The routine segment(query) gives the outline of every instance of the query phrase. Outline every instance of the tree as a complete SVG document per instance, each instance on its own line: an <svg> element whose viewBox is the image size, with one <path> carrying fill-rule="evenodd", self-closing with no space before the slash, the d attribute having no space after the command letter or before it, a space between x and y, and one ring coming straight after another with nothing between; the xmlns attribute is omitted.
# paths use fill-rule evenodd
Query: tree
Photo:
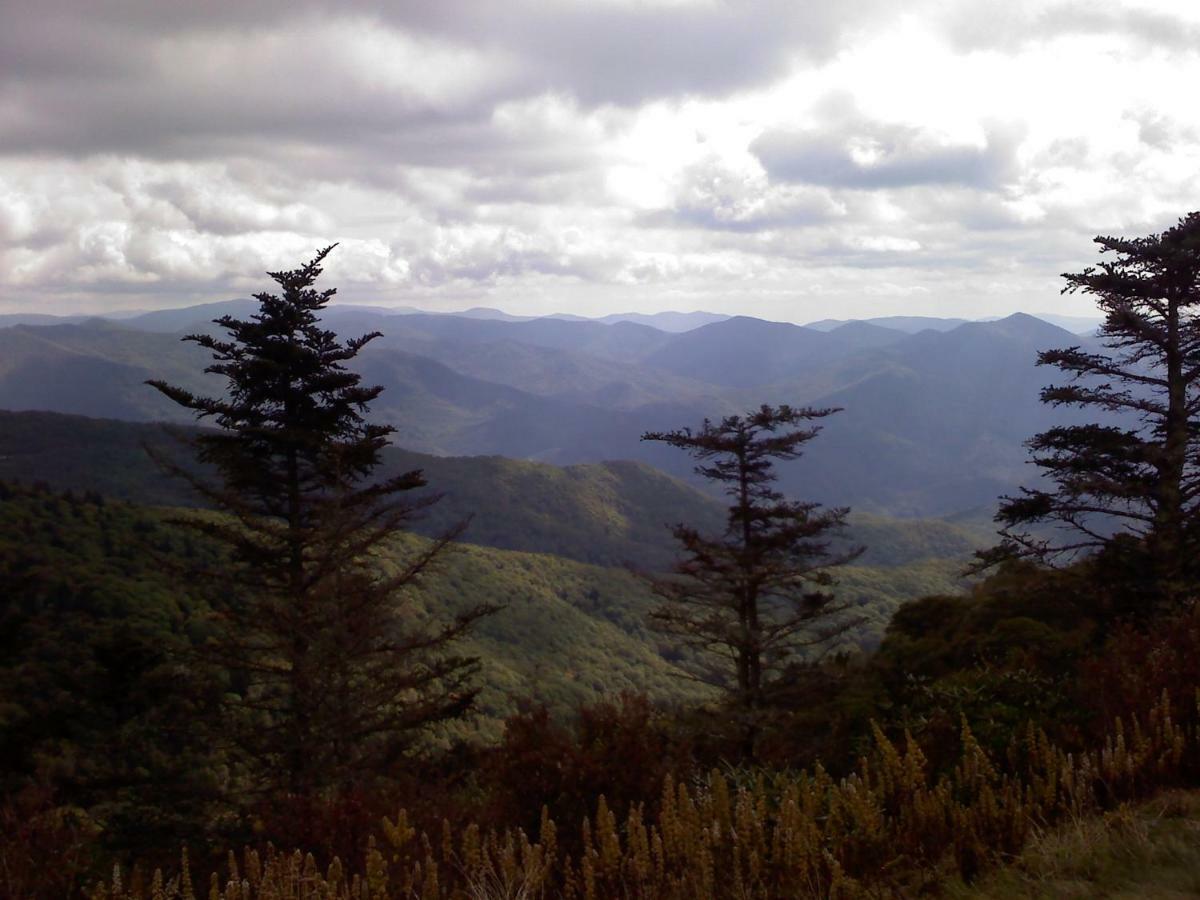
<svg viewBox="0 0 1200 900"><path fill-rule="evenodd" d="M830 568L852 561L862 550L832 551L828 535L844 525L848 508L821 510L817 503L788 501L774 487L774 461L799 459L802 446L818 434L819 426L795 427L839 410L763 406L747 415L725 417L718 425L706 419L698 432L687 429L643 434L642 440L660 441L686 451L702 463L694 471L721 486L730 501L724 534L708 537L686 523L673 526L672 532L684 552L667 576L648 579L661 603L650 613L652 625L698 651L691 675L726 691L740 710L748 712L766 707L789 666L816 648L826 647L856 622L845 614L847 606L822 589L834 584Z"/></svg>
<svg viewBox="0 0 1200 900"><path fill-rule="evenodd" d="M1065 274L1064 293L1089 293L1106 316L1099 333L1107 354L1077 346L1040 352L1037 364L1054 366L1071 377L1068 383L1043 388L1041 402L1093 410L1107 415L1109 422L1059 426L1036 435L1026 444L1052 488L1023 489L1018 497L1004 497L996 518L1005 541L982 557L984 565L1013 556L1031 556L1052 564L1097 551L1144 559L1154 594L1169 607L1178 604L1188 592L1187 582L1195 576L1200 520L1200 326L1196 313L1200 298L1200 213L1192 212L1163 233L1140 238L1096 237L1102 251L1116 257L1076 274ZM1038 522L1052 533L1033 534L1027 528Z"/></svg>
<svg viewBox="0 0 1200 900"><path fill-rule="evenodd" d="M405 499L426 483L419 470L368 483L394 428L368 423L363 416L383 388L360 385L360 376L344 367L378 332L341 343L317 318L336 291L313 288L331 245L298 270L268 273L282 292L255 294L261 308L247 321L227 316L216 320L229 339L199 333L183 338L211 351L215 361L205 370L227 380L223 397L199 397L158 380L148 383L219 428L191 438L199 460L220 476L215 482L174 466L224 516L189 516L190 525L224 545L229 555L229 601L225 603L211 658L229 671L236 696L231 732L251 771L251 789L308 801L331 797L394 766L422 728L467 712L478 690L470 685L478 661L449 652L454 639L493 608L476 605L438 626L423 622L403 597L447 547L455 531L425 545L395 567L395 533L431 499Z"/></svg>

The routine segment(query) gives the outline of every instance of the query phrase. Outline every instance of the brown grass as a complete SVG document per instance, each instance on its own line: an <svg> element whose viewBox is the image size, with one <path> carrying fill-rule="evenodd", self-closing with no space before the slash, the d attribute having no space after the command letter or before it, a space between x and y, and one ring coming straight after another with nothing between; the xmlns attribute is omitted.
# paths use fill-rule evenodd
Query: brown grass
<svg viewBox="0 0 1200 900"><path fill-rule="evenodd" d="M323 868L309 855L248 850L205 884L211 900L282 900L286 898L580 898L655 898L689 900L696 898L905 897L930 890L952 878L963 886L991 867L1015 857L1054 821L1084 822L1088 815L1180 782L1200 761L1200 741L1194 728L1177 724L1166 696L1141 720L1127 726L1118 721L1102 748L1076 756L1063 752L1032 726L1012 747L1003 766L987 755L964 724L959 764L947 776L932 777L920 748L910 739L897 746L877 731L875 749L848 779L835 780L821 769L796 776L764 776L740 785L717 773L697 784L665 783L658 815L651 818L637 804L618 817L601 796L594 815L579 823L582 851L572 856L560 849L559 826L545 817L536 836L517 830L485 833L475 826L444 823L440 834L418 833L403 810L370 845L365 872L351 875L336 860ZM123 884L118 873L92 895L107 900L191 898L186 864L172 880L158 872L145 884ZM1109 814L1110 832L1118 836L1122 812ZM1040 837L1033 846L1052 852L1051 837Z"/></svg>
<svg viewBox="0 0 1200 900"><path fill-rule="evenodd" d="M1012 865L999 869L973 887L957 881L946 886L946 895L957 900L1040 898L1104 898L1131 900L1135 898L1189 898L1200 896L1200 793L1172 790L1139 805L1123 805L1105 815L1085 817L1036 836Z"/></svg>

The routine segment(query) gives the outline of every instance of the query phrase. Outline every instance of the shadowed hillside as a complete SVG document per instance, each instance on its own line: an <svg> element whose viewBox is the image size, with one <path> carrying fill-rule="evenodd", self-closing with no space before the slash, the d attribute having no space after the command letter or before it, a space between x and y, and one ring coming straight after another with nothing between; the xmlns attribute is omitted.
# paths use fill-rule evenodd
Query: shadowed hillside
<svg viewBox="0 0 1200 900"><path fill-rule="evenodd" d="M472 522L464 538L472 543L513 550L549 553L588 563L615 566L631 563L650 569L663 568L673 560L677 549L666 526L683 520L711 532L724 526L722 503L645 464L626 461L560 467L499 457L439 457L393 448L385 449L382 475L422 469L432 489L444 497L413 524L418 533L434 535L469 516ZM198 501L186 484L163 473L146 455L147 444L186 462L188 451L171 439L161 426L38 412L17 413L0 411L0 480L45 483L59 489L92 490L126 501L161 506L191 506ZM860 561L865 566L897 566L929 559L964 560L991 540L986 529L933 520L902 523L878 516L852 515L844 542L869 548Z"/></svg>

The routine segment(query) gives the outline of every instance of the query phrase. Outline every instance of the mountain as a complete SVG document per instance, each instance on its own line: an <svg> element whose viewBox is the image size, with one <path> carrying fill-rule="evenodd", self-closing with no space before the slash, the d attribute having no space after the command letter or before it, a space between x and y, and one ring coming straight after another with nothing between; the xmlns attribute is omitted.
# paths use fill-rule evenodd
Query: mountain
<svg viewBox="0 0 1200 900"><path fill-rule="evenodd" d="M691 471L691 466L668 447L640 443L640 434L669 422L696 420L709 413L713 406L696 400L668 400L625 409L584 402L572 395L549 396L535 395L486 380L465 376L429 358L380 348L369 349L363 352L358 368L369 382L384 385L385 391L372 407L372 418L399 426L397 441L412 449L442 455L497 455L562 464L634 458L679 474Z"/></svg>
<svg viewBox="0 0 1200 900"><path fill-rule="evenodd" d="M566 463L637 457L648 462L673 461L674 455L657 446L641 451L638 435L669 421L695 419L713 408L710 402L664 399L630 410L583 403L578 395L552 396L535 395L497 383L464 375L430 358L370 345L358 361L365 378L386 388L372 410L376 419L400 425L400 441L414 450L447 455L493 454ZM149 378L161 378L194 391L215 392L221 385L203 374L209 355L177 335L124 329L104 322L0 330L0 408L19 410L39 409L139 421L191 422L190 414L143 384ZM668 337L644 326L538 322L517 324L546 326L532 335L532 339L564 340L559 328L585 328L584 339L604 340L597 333L631 329L637 338L644 332ZM518 327L510 323L457 321L459 325ZM436 329L437 317L395 317L424 319L422 327Z"/></svg>
<svg viewBox="0 0 1200 900"><path fill-rule="evenodd" d="M676 546L667 525L682 521L713 533L724 526L724 506L719 501L641 462L609 462L562 467L499 457L437 457L391 447L384 450L381 478L419 468L442 499L412 524L417 534L434 535L469 517L465 541L508 550L548 553L591 564L621 566L628 562L647 569L663 569L675 558ZM43 483L58 490L93 491L124 501L157 506L190 506L200 502L183 481L169 476L149 460L146 446L188 464L189 453L160 426L49 413L0 411L0 482ZM853 514L842 543L868 547L859 563L871 567L897 567L932 559L961 561L992 540L986 528L931 520L902 522L878 516Z"/></svg>
<svg viewBox="0 0 1200 900"><path fill-rule="evenodd" d="M923 330L947 331L972 321L960 318L944 318L913 316L890 316L872 318L861 320L848 320L826 319L808 323L804 327L822 331L829 331L853 321L860 321L913 334ZM1051 313L1033 313L1033 317L1077 335L1092 334L1104 320L1098 316L1070 316ZM976 321L999 321L995 317Z"/></svg>
<svg viewBox="0 0 1200 900"><path fill-rule="evenodd" d="M729 404L712 385L591 353L540 346L505 338L481 343L469 343L452 339L431 339L400 330L390 329L370 350L395 349L434 360L463 375L504 385L538 396L557 396L571 401L611 409L630 410L646 404L687 402L713 410L722 410Z"/></svg>
<svg viewBox="0 0 1200 900"><path fill-rule="evenodd" d="M498 736L499 719L516 711L522 699L535 696L559 714L622 691L644 692L663 701L693 699L704 695L657 650L657 640L648 631L644 613L652 601L646 585L626 571L592 566L553 556L458 544L440 558L438 566L408 598L408 616L442 620L481 601L504 605L503 611L480 622L455 650L482 658L486 678L482 680L480 731L485 738ZM221 549L177 523L186 512L126 505L92 494L81 496L0 484L0 572L20 572L20 592L0 592L0 617L8 626L25 625L21 647L7 640L5 664L31 647L29 661L57 652L67 657L78 648L67 645L36 646L37 620L65 616L65 633L77 639L114 630L113 649L130 632L145 640L148 632L184 629L183 621L203 634L205 589L190 590L186 574L198 565L210 570L221 562ZM385 551L384 566L410 558L425 539L402 535ZM94 672L101 663L132 663L117 653L101 661L83 660Z"/></svg>
<svg viewBox="0 0 1200 900"><path fill-rule="evenodd" d="M663 568L674 558L675 546L666 525L683 520L708 530L720 530L724 516L719 502L640 462L610 462L562 467L500 457L438 457L392 447L384 450L380 478L420 468L433 491L444 496L412 524L417 533L433 536L470 517L466 541L505 549L550 553L588 563L617 566L630 562L645 568ZM94 491L125 501L162 506L192 506L200 501L185 483L164 473L147 455L147 446L191 467L189 451L160 426L42 412L0 412L0 481L47 484L59 490ZM175 429L175 434L190 434L191 428Z"/></svg>
<svg viewBox="0 0 1200 900"><path fill-rule="evenodd" d="M237 318L245 318L257 311L259 305L257 301L249 298L241 298L191 306L182 308L151 311L121 320L125 327L141 330L166 333L181 333L207 330L212 320L227 315Z"/></svg>
<svg viewBox="0 0 1200 900"><path fill-rule="evenodd" d="M610 324L595 322L565 322L542 318L525 322L511 323L508 330L498 335L515 341L536 346L586 353L613 359L631 361L640 360L670 340L671 336L653 327L632 322L621 321ZM497 332L479 330L468 338L475 341L494 340ZM461 340L467 337L459 331L456 336Z"/></svg>
<svg viewBox="0 0 1200 900"><path fill-rule="evenodd" d="M39 409L134 420L179 418L176 405L143 384L148 377L163 377L190 389L206 389L208 379L202 373L208 361L207 354L190 344L181 344L177 337L127 330L98 319L80 324L65 324L39 327L22 325L0 330L0 409Z"/></svg>
<svg viewBox="0 0 1200 900"><path fill-rule="evenodd" d="M535 694L559 714L625 689L665 700L695 699L698 695L660 653L661 639L647 628L646 612L654 601L646 583L619 565L624 559L659 568L675 555L666 524L680 519L712 531L723 527L722 506L677 481L636 462L564 468L493 458L441 459L388 450L381 476L420 466L445 497L416 528L430 535L469 512L476 513L465 543L454 546L415 597L418 615L445 614L483 601L503 605L505 611L484 621L459 648L483 658L487 674L480 735L495 738L499 719L515 711L521 698ZM179 482L169 479L148 462L142 445L172 449L160 427L45 413L0 413L0 556L35 553L39 559L26 583L26 597L78 598L80 604L100 603L95 614L104 616L115 584L123 604L163 604L168 613L183 602L176 551L186 550L187 558L217 559L199 536L181 533L173 523L192 514L178 505L194 501ZM920 595L958 591L963 558L977 544L974 535L943 523L891 523L876 517L857 520L847 542L871 541L873 547L859 564L839 569L836 592L856 608L863 620L845 640L845 648L875 646L897 605ZM424 538L417 534L397 537L396 557L405 558ZM105 499L106 495L168 506L147 507Z"/></svg>
<svg viewBox="0 0 1200 900"><path fill-rule="evenodd" d="M1104 319L1100 316L1070 316L1048 313L1033 313L1035 317L1078 335L1090 335L1103 323Z"/></svg>
<svg viewBox="0 0 1200 900"><path fill-rule="evenodd" d="M967 323L967 319L912 316L889 316L857 320L825 319L808 323L804 327L821 331L830 331L854 322L863 322L873 325L912 334L929 329L937 331L948 331Z"/></svg>
<svg viewBox="0 0 1200 900"><path fill-rule="evenodd" d="M991 522L955 523L942 519L899 519L853 511L848 518L849 527L840 540L846 544L865 548L865 552L857 559L855 567L900 567L931 560L971 560L976 550L993 545L997 539L994 526Z"/></svg>
<svg viewBox="0 0 1200 900"><path fill-rule="evenodd" d="M820 403L844 409L831 419L787 484L794 492L828 502L902 515L938 516L975 507L994 506L997 497L1032 477L1023 441L1054 423L1072 421L1078 414L1041 405L1037 395L1050 376L1035 366L1038 350L1078 343L1078 337L1028 315L1018 314L996 322L970 323L948 332L925 331L889 348L878 358L879 367L856 383L823 396Z"/></svg>
<svg viewBox="0 0 1200 900"><path fill-rule="evenodd" d="M936 517L989 508L1032 475L1022 443L1031 435L1074 414L1040 405L1038 391L1052 375L1034 366L1038 350L1093 342L1026 315L911 334L866 322L846 323L827 332L738 316L675 335L635 323L578 322L544 319L516 322L347 308L327 318L343 336L383 330L355 362L367 380L385 388L371 410L375 419L398 426L397 442L413 451L445 456L494 455L566 465L618 459L638 460L708 490L693 474L694 461L669 447L639 440L641 433L689 426L768 403L843 408L828 419L801 461L780 466L781 484L791 495L888 515ZM221 386L201 373L209 361L206 353L170 334L94 320L85 323L0 328L0 409L40 409L140 421L190 421L182 410L142 384L150 377L211 394Z"/></svg>
<svg viewBox="0 0 1200 900"><path fill-rule="evenodd" d="M650 367L715 384L737 387L746 387L779 380L807 354L822 343L822 335L796 325L770 322L743 316L738 316L684 333L644 359Z"/></svg>
<svg viewBox="0 0 1200 900"><path fill-rule="evenodd" d="M885 346L905 338L903 333L864 323L852 323L825 333L799 326L738 316L707 325L677 336L666 345L643 358L644 365L682 376L719 385L742 388L774 383L806 371L817 370L834 360L861 351Z"/></svg>
<svg viewBox="0 0 1200 900"><path fill-rule="evenodd" d="M22 313L0 315L0 329L21 325L48 325L75 323L87 320L87 316L60 316L44 314Z"/></svg>
<svg viewBox="0 0 1200 900"><path fill-rule="evenodd" d="M729 315L710 313L701 311L687 312L666 311L650 314L633 312L612 314L596 317L592 317L563 313L550 314L544 318L575 322L596 322L604 324L613 324L626 322L648 326L664 332L679 333L729 318Z"/></svg>
<svg viewBox="0 0 1200 900"><path fill-rule="evenodd" d="M600 317L596 320L608 324L619 322L630 322L649 326L663 331L679 333L689 331L702 326L725 320L731 316L700 311L685 312L666 311L652 314L632 313L611 314Z"/></svg>
<svg viewBox="0 0 1200 900"><path fill-rule="evenodd" d="M465 310L442 314L451 316L475 319L515 322L522 321L528 321L537 317L516 316L494 308L474 307ZM422 313L417 309L412 312L429 315L433 313Z"/></svg>
<svg viewBox="0 0 1200 900"><path fill-rule="evenodd" d="M236 318L247 318L258 310L258 301L248 298L237 298L228 300L177 308L138 312L133 314L106 320L118 322L122 327L146 331L176 334L211 331L213 320L227 315ZM385 307L356 304L340 304L335 302L326 309L326 318L332 321L348 317L390 318L396 316L414 314L429 315L423 311L412 307Z"/></svg>
<svg viewBox="0 0 1200 900"><path fill-rule="evenodd" d="M467 318L455 315L412 314L390 318L383 322L375 319L375 325L386 325L386 334L407 339L419 338L429 341L447 341L470 345L485 344L500 341L511 341L537 347L585 353L615 360L635 361L670 341L673 336L654 328L629 322L621 322L609 325L593 321L575 321L552 318L543 318L516 321ZM343 317L340 322L351 321Z"/></svg>
<svg viewBox="0 0 1200 900"><path fill-rule="evenodd" d="M693 701L705 695L660 652L661 638L649 630L646 613L654 601L646 584L625 569L594 566L557 556L461 544L450 549L410 599L413 616L446 616L480 602L500 604L504 610L481 621L455 649L481 658L486 675L480 700L481 717L472 728L484 740L498 737L502 718L515 712L525 698L535 696L559 716L624 690L646 693L660 701ZM204 599L190 594L179 575L198 562L210 568L220 560L219 551L199 535L177 525L189 512L116 503L94 493L61 495L44 487L12 487L0 479L0 563L21 560L21 595L0 595L0 617L10 620L14 604L25 610L15 621L61 608L69 611L73 623L86 619L96 629L110 619L120 630L126 618L138 618L139 627L182 630L185 611L203 618ZM956 561L925 560L897 568L847 567L836 590L860 611L864 620L847 639L846 647L875 645L896 606L920 594L954 592L959 586ZM385 566L408 558L425 539L404 534L390 547Z"/></svg>

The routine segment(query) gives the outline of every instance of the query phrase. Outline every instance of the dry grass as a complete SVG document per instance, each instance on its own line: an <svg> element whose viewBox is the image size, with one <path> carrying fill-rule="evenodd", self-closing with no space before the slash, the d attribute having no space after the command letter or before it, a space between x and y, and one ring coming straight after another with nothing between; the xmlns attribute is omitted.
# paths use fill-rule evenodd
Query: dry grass
<svg viewBox="0 0 1200 900"><path fill-rule="evenodd" d="M1097 816L1104 805L1150 795L1189 776L1200 757L1200 734L1177 723L1166 697L1140 721L1124 728L1118 721L1110 739L1097 751L1071 756L1051 744L1045 735L1031 728L1012 748L1003 770L963 727L960 763L946 776L931 775L922 752L911 739L897 746L877 732L875 750L848 779L835 780L822 770L737 784L717 772L703 784L666 783L657 813L645 815L640 805L619 816L600 797L594 815L580 824L581 851L566 853L558 827L545 816L536 837L517 830L484 832L474 825L445 823L441 833L421 834L403 813L387 822L361 876L346 872L337 861L321 869L310 855L247 852L240 863L232 854L225 871L209 876L207 895L214 900L375 900L380 897L467 900L477 897L670 900L829 897L909 897L936 890L951 876L966 881L1021 853L1021 861L981 889L958 886L961 896L1195 896L1200 894L1200 853L1189 798ZM185 878L155 874L149 885L110 883L92 895L99 900L192 900ZM1136 886L1152 873L1164 893L1148 894ZM1037 823L1066 821L1077 825L1039 835Z"/></svg>
<svg viewBox="0 0 1200 900"><path fill-rule="evenodd" d="M1037 898L1108 898L1126 900L1137 898L1194 898L1200 896L1200 793L1176 790L1135 806L1124 805L1106 815L1086 817L1036 836L1013 864L998 870L972 888L955 881L946 888L946 895L959 900Z"/></svg>

